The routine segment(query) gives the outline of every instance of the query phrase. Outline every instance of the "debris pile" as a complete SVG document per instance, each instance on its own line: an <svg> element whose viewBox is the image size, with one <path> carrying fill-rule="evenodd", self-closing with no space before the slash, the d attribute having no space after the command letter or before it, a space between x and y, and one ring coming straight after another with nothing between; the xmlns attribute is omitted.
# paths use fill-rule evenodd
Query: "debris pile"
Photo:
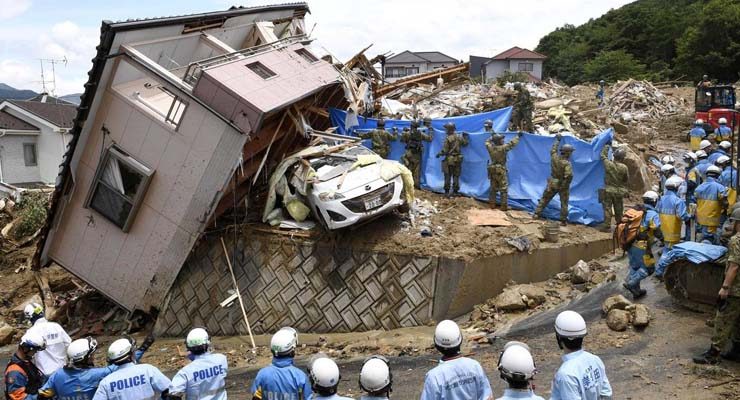
<svg viewBox="0 0 740 400"><path fill-rule="evenodd" d="M620 332L624 331L631 325L636 328L644 328L649 324L650 318L649 308L643 304L635 304L621 295L615 295L606 299L602 305L602 313L606 318L606 324L612 330Z"/></svg>
<svg viewBox="0 0 740 400"><path fill-rule="evenodd" d="M625 82L618 82L614 87L614 89L609 98L609 113L612 118L620 120L625 123L633 121L655 120L666 116L678 114L682 109L682 104L675 99L666 95L660 90L647 81L638 81L631 79Z"/></svg>

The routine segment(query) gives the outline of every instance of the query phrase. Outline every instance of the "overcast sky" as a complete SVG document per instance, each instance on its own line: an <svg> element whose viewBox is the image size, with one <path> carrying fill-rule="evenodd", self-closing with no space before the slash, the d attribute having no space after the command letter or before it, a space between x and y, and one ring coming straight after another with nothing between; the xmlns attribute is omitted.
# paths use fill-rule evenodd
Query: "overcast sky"
<svg viewBox="0 0 740 400"><path fill-rule="evenodd" d="M438 50L458 59L467 60L470 55L490 56L514 46L534 48L543 35L567 23L578 25L632 1L624 0L385 0L361 1L333 0L307 0L312 13L307 18L307 29L314 27L313 36L319 45L340 59L345 61L361 49L373 43L368 55L389 52ZM181 0L177 1L155 0L74 0L70 1L48 0L0 0L0 81L17 88L41 91L39 59L68 59L67 65L56 65L56 91L58 95L82 92L98 42L101 21L176 15L225 9L234 4L249 6L276 3L281 1ZM46 64L47 79L50 79L50 65Z"/></svg>

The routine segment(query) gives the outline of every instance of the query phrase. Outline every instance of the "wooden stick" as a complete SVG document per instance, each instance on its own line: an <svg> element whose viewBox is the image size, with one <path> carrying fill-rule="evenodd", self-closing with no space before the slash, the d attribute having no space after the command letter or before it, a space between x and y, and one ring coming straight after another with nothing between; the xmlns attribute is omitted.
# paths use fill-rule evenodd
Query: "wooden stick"
<svg viewBox="0 0 740 400"><path fill-rule="evenodd" d="M250 325L243 302L240 290L237 283L233 269L226 246L222 236L220 239L231 276L234 287L236 291L237 296L243 316L244 320L250 339L252 347L252 352L255 353L256 351L256 347Z"/></svg>
<svg viewBox="0 0 740 400"><path fill-rule="evenodd" d="M257 171L254 175L254 178L252 184L255 184L264 165L270 152L271 147L277 135L281 128L285 118L285 114L283 114L275 131L264 155ZM236 170L235 173L236 175Z"/></svg>

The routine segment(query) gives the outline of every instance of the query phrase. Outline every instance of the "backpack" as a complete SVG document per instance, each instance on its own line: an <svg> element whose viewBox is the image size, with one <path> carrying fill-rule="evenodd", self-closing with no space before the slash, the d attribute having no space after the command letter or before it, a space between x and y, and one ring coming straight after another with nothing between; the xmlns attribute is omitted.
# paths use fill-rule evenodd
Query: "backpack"
<svg viewBox="0 0 740 400"><path fill-rule="evenodd" d="M622 216L621 221L616 227L614 231L613 241L616 247L617 244L623 251L627 251L635 240L639 232L640 226L645 215L645 211L640 208L636 208L634 209L627 209Z"/></svg>

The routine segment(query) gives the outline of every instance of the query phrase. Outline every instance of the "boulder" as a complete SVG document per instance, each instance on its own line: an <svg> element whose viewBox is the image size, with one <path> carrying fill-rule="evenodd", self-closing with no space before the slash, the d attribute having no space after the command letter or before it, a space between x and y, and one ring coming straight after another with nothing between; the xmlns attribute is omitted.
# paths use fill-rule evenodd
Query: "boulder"
<svg viewBox="0 0 740 400"><path fill-rule="evenodd" d="M527 284L517 286L517 290L521 296L526 296L530 300L536 305L544 303L547 297L547 294L544 288L538 286Z"/></svg>
<svg viewBox="0 0 740 400"><path fill-rule="evenodd" d="M598 285L602 283L606 280L606 275L607 274L601 271L594 271L592 275L590 280L592 284Z"/></svg>
<svg viewBox="0 0 740 400"><path fill-rule="evenodd" d="M609 314L612 310L616 309L621 310L625 310L627 307L632 305L632 302L626 298L622 295L615 295L606 299L602 305L602 311L604 315Z"/></svg>
<svg viewBox="0 0 740 400"><path fill-rule="evenodd" d="M644 160L628 146L625 146L626 150L626 156L624 162L628 169L629 173L629 189L636 192L643 193L650 189L651 176Z"/></svg>
<svg viewBox="0 0 740 400"><path fill-rule="evenodd" d="M580 284L585 283L589 281L591 276L591 272L590 268L588 264L582 260L579 260L577 264L571 268L571 282L575 284Z"/></svg>
<svg viewBox="0 0 740 400"><path fill-rule="evenodd" d="M4 322L0 322L0 346L4 346L10 344L13 339L16 332L15 328L9 325Z"/></svg>
<svg viewBox="0 0 740 400"><path fill-rule="evenodd" d="M636 327L644 327L648 325L650 320L649 310L647 306L642 304L636 304L633 313L633 325Z"/></svg>
<svg viewBox="0 0 740 400"><path fill-rule="evenodd" d="M495 305L498 310L507 311L522 310L528 308L518 291L510 289L506 289L496 298Z"/></svg>
<svg viewBox="0 0 740 400"><path fill-rule="evenodd" d="M609 328L615 331L621 332L626 330L630 323L630 313L626 311L618 309L612 309L608 314L606 323Z"/></svg>

